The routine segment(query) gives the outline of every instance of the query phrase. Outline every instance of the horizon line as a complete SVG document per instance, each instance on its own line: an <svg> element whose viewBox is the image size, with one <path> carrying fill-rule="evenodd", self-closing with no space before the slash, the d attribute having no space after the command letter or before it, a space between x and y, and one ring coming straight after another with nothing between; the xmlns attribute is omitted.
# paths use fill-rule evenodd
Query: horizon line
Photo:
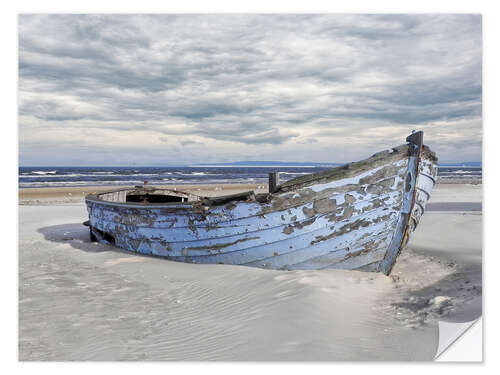
<svg viewBox="0 0 500 375"><path fill-rule="evenodd" d="M249 163L245 161L241 161L239 162L211 163L197 163L175 164L143 164L137 165L125 164L105 165L107 164L99 165L81 165L77 164L73 165L56 165L52 164L36 165L18 165L18 168L40 167L41 168L78 167L86 168L99 167L103 168L120 167L131 167L129 168L138 167L228 167L235 166L239 167L250 166L262 166L266 167L281 166L289 166L293 167L293 165L285 165L295 163L304 165L297 165L302 167L309 166L317 166L314 164L337 165L343 165L351 163L349 162L345 163L333 162L310 162L310 164L306 164L306 162L275 162L279 164L273 165L252 164L242 165L233 165L237 163ZM474 163L482 165L482 161L446 161L442 162L438 162L438 165L451 164L461 164Z"/></svg>

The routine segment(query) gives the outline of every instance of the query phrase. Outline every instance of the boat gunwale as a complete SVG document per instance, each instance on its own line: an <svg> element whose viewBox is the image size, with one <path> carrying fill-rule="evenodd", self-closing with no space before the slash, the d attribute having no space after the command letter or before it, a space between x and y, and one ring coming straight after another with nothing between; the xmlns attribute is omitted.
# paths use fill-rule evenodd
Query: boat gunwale
<svg viewBox="0 0 500 375"><path fill-rule="evenodd" d="M275 193L292 191L294 189L298 187L306 187L322 180L334 181L351 177L370 169L365 167L368 165L375 164L384 160L394 158L395 155L399 155L400 160L410 156L410 145L407 143L395 147L378 152L367 158L357 161L348 163L338 166L336 166L327 170L298 177L287 181L279 185ZM437 162L437 158L434 152L426 145L422 145L422 150L421 154L431 161Z"/></svg>
<svg viewBox="0 0 500 375"><path fill-rule="evenodd" d="M155 204L138 202L117 202L107 201L101 198L102 195L116 193L124 191L134 191L138 190L143 189L147 192L147 190L153 191L158 191L158 190L176 193L184 194L188 196L192 196L204 198L195 194L189 193L182 191L164 188L152 186L145 189L142 187L130 187L115 189L107 191L97 193L93 193L89 194L85 197L86 204L88 201L96 203L109 205L116 206L125 207L132 206L130 207L159 208L169 207L172 208L188 208L193 206L191 202L178 202L156 203Z"/></svg>
<svg viewBox="0 0 500 375"><path fill-rule="evenodd" d="M148 203L132 202L114 202L106 201L100 198L98 198L96 194L90 194L86 196L85 201L88 202L97 203L103 205L115 206L127 208L146 208L150 209L161 208L192 208L193 206L191 202L185 202L181 203L177 202L159 203L152 204Z"/></svg>

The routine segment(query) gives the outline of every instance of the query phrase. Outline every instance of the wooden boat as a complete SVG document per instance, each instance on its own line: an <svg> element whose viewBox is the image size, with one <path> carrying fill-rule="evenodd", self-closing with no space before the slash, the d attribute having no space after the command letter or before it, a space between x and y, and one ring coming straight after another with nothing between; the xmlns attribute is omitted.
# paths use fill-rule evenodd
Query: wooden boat
<svg viewBox="0 0 500 375"><path fill-rule="evenodd" d="M293 179L271 188L271 193L259 194L252 192L209 198L174 190L144 186L88 195L86 201L92 239L138 253L160 256L181 262L228 264L287 270L337 268L390 273L398 256L418 224L435 182L437 171L437 157L423 142L423 132L416 132L407 137L407 144L377 153L368 159Z"/></svg>

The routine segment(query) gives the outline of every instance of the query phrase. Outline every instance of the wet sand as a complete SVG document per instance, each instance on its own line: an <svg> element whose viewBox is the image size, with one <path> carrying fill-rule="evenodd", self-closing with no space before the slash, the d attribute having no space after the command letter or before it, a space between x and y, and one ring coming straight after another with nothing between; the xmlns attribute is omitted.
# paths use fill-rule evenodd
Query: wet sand
<svg viewBox="0 0 500 375"><path fill-rule="evenodd" d="M481 211L471 211L482 199L482 185L439 184L430 201L436 207L425 214L408 247L400 257L390 277L378 274L338 270L306 271L276 271L225 265L192 265L132 254L113 247L89 242L88 228L81 225L87 215L81 190L39 191L20 191L19 230L19 359L24 360L431 360L436 352L438 341L437 320L470 321L481 315L482 277L482 218ZM216 186L196 187L200 191L219 193ZM226 187L224 191L253 190L248 186Z"/></svg>

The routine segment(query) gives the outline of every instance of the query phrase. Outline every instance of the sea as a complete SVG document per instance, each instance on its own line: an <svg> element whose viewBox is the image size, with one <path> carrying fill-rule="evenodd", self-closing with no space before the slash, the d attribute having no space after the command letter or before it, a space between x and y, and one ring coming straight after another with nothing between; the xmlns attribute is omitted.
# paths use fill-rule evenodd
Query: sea
<svg viewBox="0 0 500 375"><path fill-rule="evenodd" d="M19 188L48 187L87 186L114 186L143 184L145 180L152 185L208 184L246 183L251 184L267 183L269 172L280 172L280 180L284 181L307 174L319 172L331 168L327 166L208 166L172 167L137 167L19 167ZM438 180L454 179L481 180L482 176L482 168L466 166L443 166L438 169Z"/></svg>

